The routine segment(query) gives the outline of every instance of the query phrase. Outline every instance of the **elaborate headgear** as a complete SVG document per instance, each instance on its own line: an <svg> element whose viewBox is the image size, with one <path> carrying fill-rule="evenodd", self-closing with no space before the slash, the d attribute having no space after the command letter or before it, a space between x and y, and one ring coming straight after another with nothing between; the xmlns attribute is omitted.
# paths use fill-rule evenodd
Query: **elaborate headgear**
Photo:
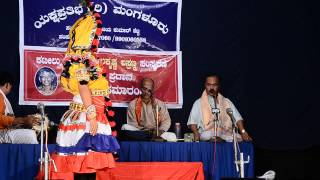
<svg viewBox="0 0 320 180"><path fill-rule="evenodd" d="M86 72L84 71L75 72L77 77L81 84L85 84L88 83L88 80L96 80L101 72L101 68L97 68L98 62L96 59L96 53L98 49L99 41L99 36L102 32L102 23L100 14L94 11L93 4L88 0L81 0L81 4L88 8L88 12L81 17L74 23L69 32L69 36L70 40L68 46L67 51L64 58L64 70L61 75L61 76L65 78L69 78L70 76L69 67L70 69L71 64L80 63L84 65L83 68L89 71Z"/></svg>

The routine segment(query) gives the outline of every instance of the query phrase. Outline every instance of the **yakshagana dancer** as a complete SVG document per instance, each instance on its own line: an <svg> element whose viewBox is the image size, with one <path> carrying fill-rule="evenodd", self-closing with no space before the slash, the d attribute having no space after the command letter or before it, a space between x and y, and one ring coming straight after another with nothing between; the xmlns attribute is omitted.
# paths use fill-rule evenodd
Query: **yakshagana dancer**
<svg viewBox="0 0 320 180"><path fill-rule="evenodd" d="M112 104L108 96L108 83L105 72L96 56L99 42L98 37L102 31L102 23L100 15L94 11L93 4L88 0L82 2L89 11L76 21L70 30L69 34L70 40L67 51L64 58L64 69L61 75L60 83L64 90L73 94L74 96L67 112L62 116L57 135L56 143L57 143L56 153L52 154L51 157L54 161L57 167L57 172L55 172L53 166L50 167L50 178L55 179L73 179L73 173L93 173L102 169L115 167L115 162L112 153L119 149L119 145L116 139L112 134L111 126L109 122L113 120L114 112L110 110Z"/></svg>

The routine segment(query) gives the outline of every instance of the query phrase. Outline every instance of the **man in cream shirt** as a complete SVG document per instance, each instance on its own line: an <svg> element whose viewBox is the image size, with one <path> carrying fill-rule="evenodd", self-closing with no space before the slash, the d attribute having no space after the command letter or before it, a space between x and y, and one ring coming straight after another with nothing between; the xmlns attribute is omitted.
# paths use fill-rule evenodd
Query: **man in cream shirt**
<svg viewBox="0 0 320 180"><path fill-rule="evenodd" d="M234 105L229 99L224 97L219 91L220 87L220 78L216 75L210 75L206 77L205 85L205 89L201 97L197 100L195 102L190 113L187 125L192 131L194 135L195 141L199 141L218 140L232 141L232 120L226 111L231 110L235 120L238 129L240 134L241 135L237 134L237 138L240 140L251 141L252 139L246 131L243 124L243 119L238 111ZM216 127L214 122L217 122ZM212 113L214 109L216 112ZM218 118L218 121L215 120Z"/></svg>

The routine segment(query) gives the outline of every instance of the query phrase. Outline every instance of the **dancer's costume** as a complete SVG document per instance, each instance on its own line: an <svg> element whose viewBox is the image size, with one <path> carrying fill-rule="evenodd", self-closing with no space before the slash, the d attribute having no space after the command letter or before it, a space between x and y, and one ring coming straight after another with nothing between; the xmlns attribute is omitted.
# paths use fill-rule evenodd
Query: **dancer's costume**
<svg viewBox="0 0 320 180"><path fill-rule="evenodd" d="M58 172L54 172L53 166L50 167L50 174L51 178L71 177L75 173L90 173L107 168L111 168L115 166L114 159L112 153L119 149L119 145L112 133L109 121L114 116L114 112L109 109L111 102L108 97L108 82L105 77L105 71L100 65L100 63L95 54L98 47L98 37L101 33L102 24L100 15L91 8L86 14L76 21L70 30L69 34L70 40L64 60L64 70L61 75L61 84L65 91L72 93L74 95L73 100L70 104L69 110L62 116L57 135L57 146L56 153L51 155L57 167ZM94 136L90 134L90 121L96 120L98 125L97 132ZM84 93L83 89L90 89ZM91 104L84 103L91 102Z"/></svg>

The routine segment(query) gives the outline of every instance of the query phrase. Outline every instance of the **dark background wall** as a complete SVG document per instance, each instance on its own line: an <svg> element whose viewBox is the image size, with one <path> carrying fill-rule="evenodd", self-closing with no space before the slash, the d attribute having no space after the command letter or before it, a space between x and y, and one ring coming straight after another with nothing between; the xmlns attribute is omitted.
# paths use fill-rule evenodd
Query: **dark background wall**
<svg viewBox="0 0 320 180"><path fill-rule="evenodd" d="M312 165L320 161L320 139L318 133L318 128L320 124L318 112L319 92L318 84L319 80L318 62L320 57L319 50L319 15L318 4L311 1L251 1L247 0L235 1L202 0L200 1L184 0L182 8L181 39L181 49L183 53L183 96L184 102L183 109L169 110L173 122L183 122L183 131L187 133L186 122L193 103L202 93L204 76L209 73L219 73L222 77L222 91L224 95L232 100L244 118L247 129L254 139L253 143L256 149L255 162L256 175L260 175L270 169L275 170L279 179L306 178L316 178L317 166ZM18 0L6 1L2 8L2 19L0 31L1 35L1 64L0 69L11 71L16 77L15 87L9 97L13 104L16 115L23 115L37 112L35 106L18 106L19 87L19 13ZM46 112L51 120L58 122L66 107L46 107ZM116 108L118 129L125 120L125 108Z"/></svg>

